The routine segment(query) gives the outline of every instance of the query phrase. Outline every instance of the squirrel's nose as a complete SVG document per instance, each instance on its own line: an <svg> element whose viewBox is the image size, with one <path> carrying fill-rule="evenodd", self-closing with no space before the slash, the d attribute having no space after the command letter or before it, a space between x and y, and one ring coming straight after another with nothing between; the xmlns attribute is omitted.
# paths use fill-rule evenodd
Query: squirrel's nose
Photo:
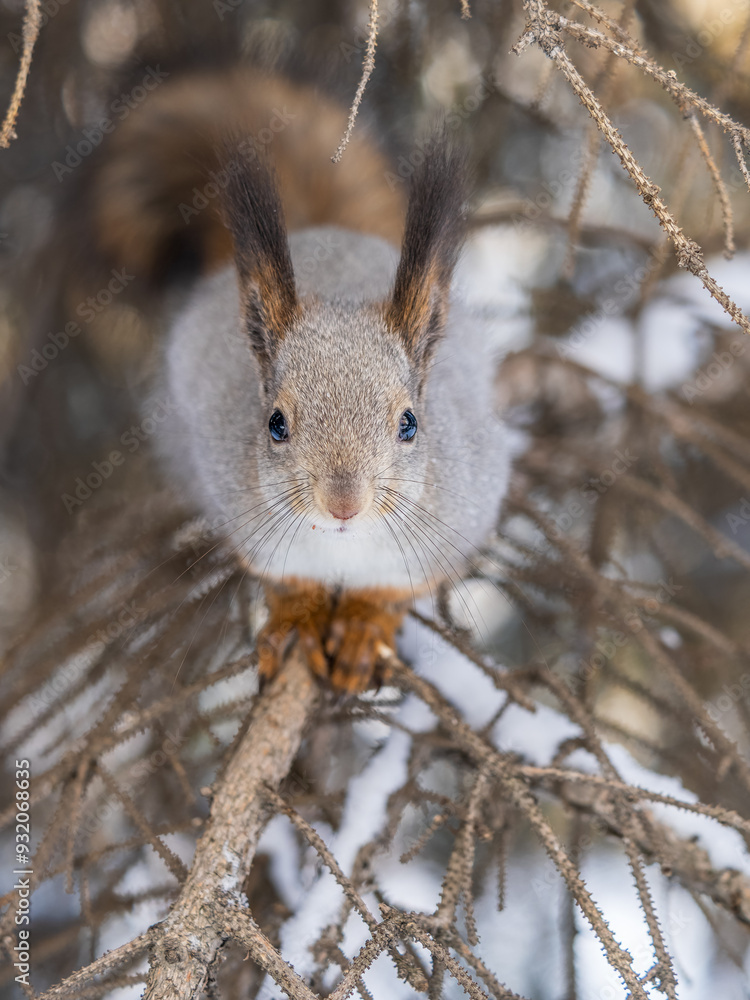
<svg viewBox="0 0 750 1000"><path fill-rule="evenodd" d="M335 519L346 520L350 519L359 513L359 508L346 504L342 503L329 506L329 512Z"/></svg>
<svg viewBox="0 0 750 1000"><path fill-rule="evenodd" d="M320 492L321 507L337 520L344 521L350 520L367 508L368 504L368 498L367 485L360 476L342 471L337 471L319 486Z"/></svg>

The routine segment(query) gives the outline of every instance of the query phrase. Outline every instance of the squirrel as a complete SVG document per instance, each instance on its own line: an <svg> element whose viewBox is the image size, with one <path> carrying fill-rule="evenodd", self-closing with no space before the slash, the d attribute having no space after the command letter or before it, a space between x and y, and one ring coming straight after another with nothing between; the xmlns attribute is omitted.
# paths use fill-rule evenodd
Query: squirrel
<svg viewBox="0 0 750 1000"><path fill-rule="evenodd" d="M286 81L239 70L190 81L169 81L114 137L97 172L93 193L101 250L140 275L164 271L194 221L200 224L202 273L181 286L162 346L160 383L175 406L175 424L161 442L175 481L201 513L218 517L242 567L262 580L269 616L256 637L260 677L274 677L292 640L300 643L312 671L340 693L355 694L388 680L386 663L404 616L416 598L465 571L495 526L510 472L506 435L492 403L493 375L477 320L450 296L452 279L464 237L464 157L438 133L423 148L412 177L404 220L401 187L386 184L388 162L366 135L354 136L341 164L330 163L331 139L346 116L342 108ZM260 150L256 139L276 108L284 108L288 123ZM213 198L217 204L203 211L190 192ZM317 203L300 208L305 196Z"/></svg>

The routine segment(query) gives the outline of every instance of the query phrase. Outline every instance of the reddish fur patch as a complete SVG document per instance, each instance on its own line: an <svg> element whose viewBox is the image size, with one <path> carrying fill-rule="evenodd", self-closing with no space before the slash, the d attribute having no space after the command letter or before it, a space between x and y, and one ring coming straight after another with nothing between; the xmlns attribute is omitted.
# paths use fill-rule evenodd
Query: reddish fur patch
<svg viewBox="0 0 750 1000"><path fill-rule="evenodd" d="M223 265L232 258L232 240L217 212L219 199L213 196L211 172L222 168L216 149L225 135L256 136L272 122L276 130L268 147L277 171L287 221L291 230L322 224L340 225L399 241L403 228L403 203L401 189L389 187L385 177L389 164L363 132L355 132L342 164L334 166L329 159L345 126L347 112L311 89L243 67L227 71L194 73L166 82L108 138L98 156L91 189L93 240L108 259L107 270L114 264L143 277L159 277L175 248L191 240L207 271ZM179 207L191 212L198 192L208 189L209 198L185 221ZM74 291L74 302L81 300L80 292Z"/></svg>
<svg viewBox="0 0 750 1000"><path fill-rule="evenodd" d="M411 274L405 283L387 306L385 312L386 323L390 330L402 336L408 353L413 356L418 350L420 340L425 337L430 329L442 329L446 318L451 276L450 272L444 273L435 261L431 261L424 272L416 271Z"/></svg>
<svg viewBox="0 0 750 1000"><path fill-rule="evenodd" d="M422 375L445 324L451 280L463 237L463 218L462 214L464 165L462 156L450 147L444 136L438 134L434 138L419 168L413 177L401 254L391 299L385 306L384 315L387 326L400 336L415 367Z"/></svg>
<svg viewBox="0 0 750 1000"><path fill-rule="evenodd" d="M384 648L395 649L395 636L412 601L412 592L395 588L372 588L346 591L337 596L316 582L294 579L282 586L268 585L266 589L269 619L258 637L259 670L263 680L272 677L278 670L288 649L295 638L301 643L312 671L339 693L356 694L387 681L387 669L382 656Z"/></svg>

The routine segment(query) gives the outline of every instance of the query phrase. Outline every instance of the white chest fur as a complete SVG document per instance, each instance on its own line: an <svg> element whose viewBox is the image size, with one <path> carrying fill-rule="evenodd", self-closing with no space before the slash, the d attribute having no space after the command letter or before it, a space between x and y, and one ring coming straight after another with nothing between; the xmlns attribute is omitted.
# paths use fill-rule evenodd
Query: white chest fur
<svg viewBox="0 0 750 1000"><path fill-rule="evenodd" d="M349 588L388 587L418 591L434 576L424 555L421 567L405 536L399 539L401 547L386 528L364 522L361 526L347 527L342 531L336 528L319 526L307 521L296 532L291 529L286 537L268 540L252 556L253 570L279 582L284 578L295 577L319 581L331 587L339 586ZM395 523L391 528L397 537L404 529Z"/></svg>

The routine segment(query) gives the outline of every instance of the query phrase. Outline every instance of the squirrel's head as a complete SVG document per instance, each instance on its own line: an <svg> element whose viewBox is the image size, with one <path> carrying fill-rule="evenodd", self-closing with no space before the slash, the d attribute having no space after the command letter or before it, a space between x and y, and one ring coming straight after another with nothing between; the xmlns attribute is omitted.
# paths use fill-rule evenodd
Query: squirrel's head
<svg viewBox="0 0 750 1000"><path fill-rule="evenodd" d="M234 238L244 329L257 359L267 417L266 442L259 452L261 481L288 492L289 504L325 528L340 527L354 517L357 524L385 512L396 511L403 500L422 494L429 455L429 422L423 418L423 402L434 351L446 324L451 278L462 240L463 171L461 158L442 141L435 140L413 178L401 253L391 294L380 303L323 302L298 296L280 202L270 169L260 163L252 172L234 176L227 189L226 217Z"/></svg>

